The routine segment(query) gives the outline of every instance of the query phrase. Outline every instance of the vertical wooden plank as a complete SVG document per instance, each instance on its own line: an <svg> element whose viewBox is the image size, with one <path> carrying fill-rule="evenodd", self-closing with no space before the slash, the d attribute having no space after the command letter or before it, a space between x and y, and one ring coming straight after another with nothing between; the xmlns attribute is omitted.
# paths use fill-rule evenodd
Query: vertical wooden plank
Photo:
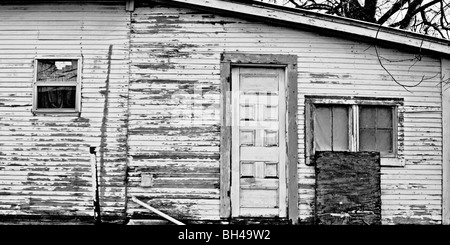
<svg viewBox="0 0 450 245"><path fill-rule="evenodd" d="M349 151L354 151L355 147L353 136L354 135L353 124L353 117L354 119L353 110L353 106L349 106L348 109L348 126L349 138L348 136Z"/></svg>
<svg viewBox="0 0 450 245"><path fill-rule="evenodd" d="M393 153L396 157L397 156L398 150L398 113L398 106L394 106L393 110L392 121L394 126L393 129L393 135L392 139Z"/></svg>
<svg viewBox="0 0 450 245"><path fill-rule="evenodd" d="M231 86L230 82L231 68L230 62L221 62L221 68L220 72L221 76L221 136L220 159L221 159L220 168L220 218L226 218L230 217L231 213L230 186L230 174L231 154L230 156L231 148L231 121L230 123L231 115L229 114L230 110L230 92Z"/></svg>
<svg viewBox="0 0 450 245"><path fill-rule="evenodd" d="M446 225L450 224L450 88L450 83L449 85L450 77L450 59L441 58L441 67L442 101L442 116L443 124L442 122L443 140L443 156L442 167L443 171L442 204L442 224Z"/></svg>
<svg viewBox="0 0 450 245"><path fill-rule="evenodd" d="M305 135L304 139L305 151L304 156L305 154L305 164L310 166L311 162L311 154L313 151L312 133L310 132L313 132L312 117L313 106L307 98L305 101L305 111L304 115L305 119L304 127L305 131L304 133Z"/></svg>
<svg viewBox="0 0 450 245"><path fill-rule="evenodd" d="M33 75L33 80L32 97L32 102L33 100L32 107L32 111L36 111L37 107L37 85L36 87L37 79L38 61L37 59L34 59L33 64L34 65L33 70L34 68Z"/></svg>
<svg viewBox="0 0 450 245"><path fill-rule="evenodd" d="M240 206L240 188L239 183L240 175L239 171L240 159L239 127L240 121L240 103L239 97L240 93L239 86L240 68L234 68L231 73L231 108L232 117L231 132L232 130L231 137L232 140L231 147L231 205L232 203L231 210L232 216L235 217L239 216L240 212L239 208ZM256 176L258 173L258 167L256 170Z"/></svg>
<svg viewBox="0 0 450 245"><path fill-rule="evenodd" d="M286 93L287 97L287 114L288 118L287 123L287 150L288 164L287 168L288 176L288 217L294 225L298 223L298 176L297 172L298 154L297 109L298 107L297 102L298 98L297 85L297 55L289 55L289 63L286 69L287 79Z"/></svg>
<svg viewBox="0 0 450 245"><path fill-rule="evenodd" d="M279 215L283 218L287 216L286 207L287 209L287 186L286 184L287 180L286 175L286 171L289 167L283 164L283 163L287 164L286 160L287 156L286 147L286 123L289 118L286 112L286 106L287 102L286 97L287 90L286 71L279 68L278 72L279 84L279 103L278 101L279 107L279 152L280 150L279 157L279 186Z"/></svg>
<svg viewBox="0 0 450 245"><path fill-rule="evenodd" d="M352 126L352 132L353 134L351 138L352 144L352 151L358 151L359 149L359 140L358 142L359 136L359 116L358 118L359 113L359 109L358 105L352 105L351 108L352 114L351 112L352 117L352 121L349 123L352 123L351 128Z"/></svg>

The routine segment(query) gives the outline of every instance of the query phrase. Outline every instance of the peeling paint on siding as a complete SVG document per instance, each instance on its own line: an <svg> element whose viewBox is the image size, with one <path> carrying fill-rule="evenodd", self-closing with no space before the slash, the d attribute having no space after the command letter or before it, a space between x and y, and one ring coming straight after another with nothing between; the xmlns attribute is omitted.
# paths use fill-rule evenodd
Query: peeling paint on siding
<svg viewBox="0 0 450 245"><path fill-rule="evenodd" d="M9 51L0 53L0 60L11 65L12 69L0 69L0 115L0 134L8 137L0 137L2 148L0 155L0 193L0 215L9 215L21 214L31 217L64 217L68 216L91 219L93 214L91 187L89 147L100 145L102 102L98 98L106 73L106 53L109 44L114 45L114 52L111 56L110 97L110 107L116 107L118 94L127 89L128 66L129 16L123 9L123 2L112 0L106 6L103 1L89 0L82 4L58 3L34 3L24 8L17 3L2 5L0 31L1 36L0 49ZM54 115L50 114L34 116L31 113L33 62L34 56L83 56L82 87L82 108L80 116ZM121 107L110 109L105 138L109 149L105 152L104 195L110 197L104 207L105 212L116 210L118 214L123 211L124 196L118 194L123 191L123 178L119 181L110 177L121 173L124 156L123 148L116 144L123 144ZM54 28L55 19L64 20L64 28ZM11 26L21 31L20 35L11 34ZM128 106L122 103L122 109Z"/></svg>
<svg viewBox="0 0 450 245"><path fill-rule="evenodd" d="M364 43L202 11L158 5L140 1L133 13L124 12L122 1L109 1L110 5L102 5L101 1L93 0L71 5L68 12L64 3L45 6L47 15L42 15L37 22L35 6L3 5L0 14L8 17L0 26L0 32L10 32L10 22L26 31L19 38L7 34L0 42L0 48L9 52L0 53L0 60L6 60L16 72L0 69L0 132L7 136L7 140L0 139L1 150L0 155L0 210L0 214L51 215L93 215L90 191L89 146L101 147L101 199L103 216L127 214L132 217L148 217L152 214L132 203L125 208L125 196L137 195L148 203L170 214L183 219L206 221L219 219L220 117L220 53L225 52L241 52L255 54L298 54L298 129L299 145L298 184L300 197L298 205L301 222L310 222L314 207L314 168L304 164L304 95L321 95L404 98L398 123L399 157L405 160L405 166L382 168L381 182L382 196L382 221L386 224L395 223L434 224L440 222L441 209L442 125L439 79L432 76L439 73L439 59L426 55L413 66L409 63L392 62L386 65L401 82L406 83L419 79L424 75L431 77L409 93L394 84L380 67L369 43ZM83 55L82 110L80 117L31 116L31 83L33 76L33 57L43 55L70 55ZM378 47L384 58L394 60L409 58L413 54L386 47ZM155 183L149 187L140 187L140 174L153 174ZM56 18L63 18L68 22L65 29L47 28Z"/></svg>

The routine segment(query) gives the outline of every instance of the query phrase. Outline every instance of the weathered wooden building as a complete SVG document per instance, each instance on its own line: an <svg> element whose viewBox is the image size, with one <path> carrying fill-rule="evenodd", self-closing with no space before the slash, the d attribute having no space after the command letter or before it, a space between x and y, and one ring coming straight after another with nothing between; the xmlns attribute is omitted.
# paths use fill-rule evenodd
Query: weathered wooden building
<svg viewBox="0 0 450 245"><path fill-rule="evenodd" d="M24 220L77 220L125 223L137 220L162 218L133 200L139 200L181 221L188 223L226 223L254 221L294 223L328 223L321 215L338 218L332 222L342 222L363 214L362 222L388 224L450 224L450 130L450 41L353 20L259 3L215 0L98 0L22 1L0 1L0 222Z"/></svg>

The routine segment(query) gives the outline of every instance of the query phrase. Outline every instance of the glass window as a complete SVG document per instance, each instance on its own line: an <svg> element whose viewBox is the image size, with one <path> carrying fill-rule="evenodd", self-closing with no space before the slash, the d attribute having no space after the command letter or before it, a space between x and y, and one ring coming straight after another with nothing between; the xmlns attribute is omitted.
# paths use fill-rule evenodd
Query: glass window
<svg viewBox="0 0 450 245"><path fill-rule="evenodd" d="M314 142L316 151L349 151L349 135L348 108L347 106L329 105L317 105L314 114L315 115L314 122Z"/></svg>
<svg viewBox="0 0 450 245"><path fill-rule="evenodd" d="M70 108L75 109L76 95L76 86L37 86L37 109L48 108Z"/></svg>
<svg viewBox="0 0 450 245"><path fill-rule="evenodd" d="M80 81L78 65L79 67L79 59L61 58L62 59L52 58L38 58L36 61L36 74L34 94L34 103L33 107L35 112L77 112L79 109L79 105Z"/></svg>
<svg viewBox="0 0 450 245"><path fill-rule="evenodd" d="M66 60L44 59L39 59L37 62L37 81L60 82L77 81L78 73L78 60Z"/></svg>
<svg viewBox="0 0 450 245"><path fill-rule="evenodd" d="M383 106L359 106L359 147L360 151L377 151L381 153L393 153L393 135L394 131L393 126L393 107Z"/></svg>
<svg viewBox="0 0 450 245"><path fill-rule="evenodd" d="M380 152L381 158L397 158L398 134L397 136L398 105L399 107L404 99L398 98L369 98L335 97L305 96L306 107L305 108L305 119L309 121L305 123L305 154L306 164L309 165L312 161L316 151L347 151L351 152L364 151L371 151Z"/></svg>

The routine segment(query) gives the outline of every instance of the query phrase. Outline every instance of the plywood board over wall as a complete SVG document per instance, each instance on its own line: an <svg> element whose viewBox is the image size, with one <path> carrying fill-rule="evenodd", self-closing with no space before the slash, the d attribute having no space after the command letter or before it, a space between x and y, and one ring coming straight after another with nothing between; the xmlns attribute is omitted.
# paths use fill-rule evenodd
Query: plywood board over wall
<svg viewBox="0 0 450 245"><path fill-rule="evenodd" d="M316 185L316 212L315 214L316 224L323 225L381 225L381 197L380 174L380 155L376 152L356 152L358 153L325 151L323 152L316 152L315 159Z"/></svg>

